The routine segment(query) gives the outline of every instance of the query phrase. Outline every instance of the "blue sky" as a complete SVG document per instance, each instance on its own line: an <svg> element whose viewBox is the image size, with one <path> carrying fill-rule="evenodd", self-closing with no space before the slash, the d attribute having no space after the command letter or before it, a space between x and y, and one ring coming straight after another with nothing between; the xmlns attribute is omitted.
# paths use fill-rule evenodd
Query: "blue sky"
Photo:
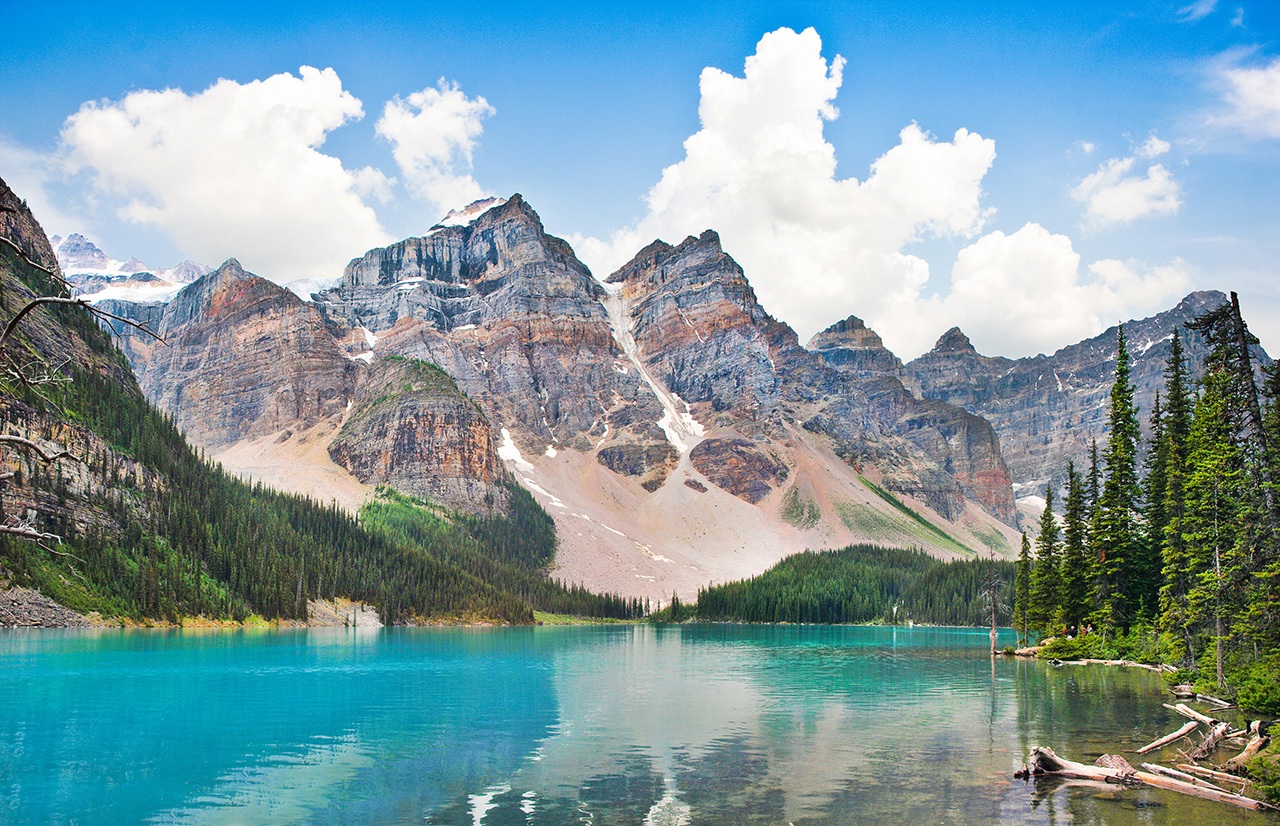
<svg viewBox="0 0 1280 826"><path fill-rule="evenodd" d="M274 280L338 276L344 263L369 247L423 232L462 198L520 192L602 277L655 236L673 242L709 227L717 229L770 311L797 327L802 339L852 312L866 319L902 357L915 356L955 324L985 353L1018 356L1057 349L1120 320L1164 309L1191 289L1237 289L1253 328L1274 353L1280 349L1280 7L1280 3L1203 1L1119 3L680 3L644 5L454 3L392 8L373 3L218 4L192 12L178 4L3 4L7 54L0 66L0 175L32 203L49 233L84 232L114 257L137 256L156 268L190 257L215 266L228 255Z"/></svg>

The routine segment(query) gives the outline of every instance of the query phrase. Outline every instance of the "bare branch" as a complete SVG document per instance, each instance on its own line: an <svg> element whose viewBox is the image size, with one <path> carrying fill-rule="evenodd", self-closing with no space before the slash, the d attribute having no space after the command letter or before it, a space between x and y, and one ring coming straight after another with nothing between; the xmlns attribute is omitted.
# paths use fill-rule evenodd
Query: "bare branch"
<svg viewBox="0 0 1280 826"><path fill-rule="evenodd" d="M26 315L39 306L47 304L76 305L90 308L87 300L58 296L38 296L29 300L27 304L20 309L9 322L0 338L0 348L7 346L8 342L17 326Z"/></svg>
<svg viewBox="0 0 1280 826"><path fill-rule="evenodd" d="M55 534L41 532L29 523L24 521L11 520L0 525L0 534L6 534L33 541L44 549L49 550L43 543L48 541L52 541L61 544L61 537Z"/></svg>
<svg viewBox="0 0 1280 826"><path fill-rule="evenodd" d="M65 449L57 453L51 454L45 452L36 442L19 436L8 434L0 434L0 443L15 444L33 451L43 460L49 463L62 458L67 458L83 464L83 460L75 456Z"/></svg>
<svg viewBox="0 0 1280 826"><path fill-rule="evenodd" d="M82 305L86 307L91 314L102 319L111 319L125 324L149 336L167 346L167 342L156 332L150 327L151 321L140 322L113 314L82 301Z"/></svg>
<svg viewBox="0 0 1280 826"><path fill-rule="evenodd" d="M5 236L0 235L0 240L12 248L29 265L47 274L56 280L69 290L71 286L69 281L58 273L42 265L35 261L17 244ZM15 213L18 211L10 208L5 208L2 210Z"/></svg>

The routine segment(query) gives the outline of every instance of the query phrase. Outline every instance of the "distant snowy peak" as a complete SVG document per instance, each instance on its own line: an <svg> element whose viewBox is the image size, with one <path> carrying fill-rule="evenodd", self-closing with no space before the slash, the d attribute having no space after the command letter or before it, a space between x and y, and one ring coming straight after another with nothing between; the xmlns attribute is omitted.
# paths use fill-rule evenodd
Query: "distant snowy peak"
<svg viewBox="0 0 1280 826"><path fill-rule="evenodd" d="M76 232L64 238L55 235L50 241L64 273L81 295L93 302L110 299L142 303L163 302L170 298L183 286L212 271L210 267L187 260L169 268L154 270L135 257L123 262L109 257L91 241Z"/></svg>
<svg viewBox="0 0 1280 826"><path fill-rule="evenodd" d="M73 233L64 239L55 235L51 242L60 265L64 271L107 271L113 262L95 245L85 237L77 233Z"/></svg>
<svg viewBox="0 0 1280 826"><path fill-rule="evenodd" d="M341 284L342 279L340 275L329 278L308 278L296 280L283 285L289 290L303 300L309 302L313 300L313 294L335 288Z"/></svg>
<svg viewBox="0 0 1280 826"><path fill-rule="evenodd" d="M493 196L475 201L460 209L451 210L440 222L431 227L432 231L454 226L467 226L480 215L488 210L506 203L506 198Z"/></svg>
<svg viewBox="0 0 1280 826"><path fill-rule="evenodd" d="M210 267L187 259L173 267L160 270L155 274L168 282L183 284L190 283L214 270Z"/></svg>

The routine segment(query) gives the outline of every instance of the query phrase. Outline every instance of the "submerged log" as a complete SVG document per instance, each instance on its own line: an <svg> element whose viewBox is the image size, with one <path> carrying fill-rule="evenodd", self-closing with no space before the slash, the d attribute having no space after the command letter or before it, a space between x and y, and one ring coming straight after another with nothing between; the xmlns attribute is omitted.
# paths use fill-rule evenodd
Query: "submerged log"
<svg viewBox="0 0 1280 826"><path fill-rule="evenodd" d="M1137 750L1136 754L1143 754L1161 747L1177 740L1185 736L1195 730L1200 725L1199 721L1193 720L1188 722L1178 730L1156 740Z"/></svg>
<svg viewBox="0 0 1280 826"><path fill-rule="evenodd" d="M1206 788L1229 793L1228 790L1206 780L1180 770L1168 768L1157 764L1143 763L1142 767L1147 771L1187 782Z"/></svg>
<svg viewBox="0 0 1280 826"><path fill-rule="evenodd" d="M1178 764L1177 769L1190 773L1197 774L1212 780L1220 782L1233 782L1241 784L1242 788L1250 782L1248 778L1191 764Z"/></svg>
<svg viewBox="0 0 1280 826"><path fill-rule="evenodd" d="M1136 771L1122 758L1112 755L1105 755L1098 761L1109 765L1091 766L1059 757L1050 749L1043 747L1033 747L1031 764L1014 776L1050 775L1129 786L1145 785L1254 810L1269 810L1277 808L1267 803L1220 789L1208 788L1195 783L1146 771Z"/></svg>

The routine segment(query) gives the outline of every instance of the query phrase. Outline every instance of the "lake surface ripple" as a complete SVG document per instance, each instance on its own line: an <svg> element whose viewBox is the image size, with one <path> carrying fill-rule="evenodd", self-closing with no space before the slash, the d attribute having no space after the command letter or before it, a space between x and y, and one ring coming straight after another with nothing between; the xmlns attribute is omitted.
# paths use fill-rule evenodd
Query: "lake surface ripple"
<svg viewBox="0 0 1280 826"><path fill-rule="evenodd" d="M1160 705L1165 698L1159 678L1142 669L1066 666L988 656L984 630L790 626L605 627L244 631L0 631L0 822L18 824L443 824L470 826L521 824L964 824L1276 824L1274 818L1153 790L1113 790L1012 778L1034 745L1047 745L1069 758L1089 763L1103 752L1132 751L1183 722Z"/></svg>

